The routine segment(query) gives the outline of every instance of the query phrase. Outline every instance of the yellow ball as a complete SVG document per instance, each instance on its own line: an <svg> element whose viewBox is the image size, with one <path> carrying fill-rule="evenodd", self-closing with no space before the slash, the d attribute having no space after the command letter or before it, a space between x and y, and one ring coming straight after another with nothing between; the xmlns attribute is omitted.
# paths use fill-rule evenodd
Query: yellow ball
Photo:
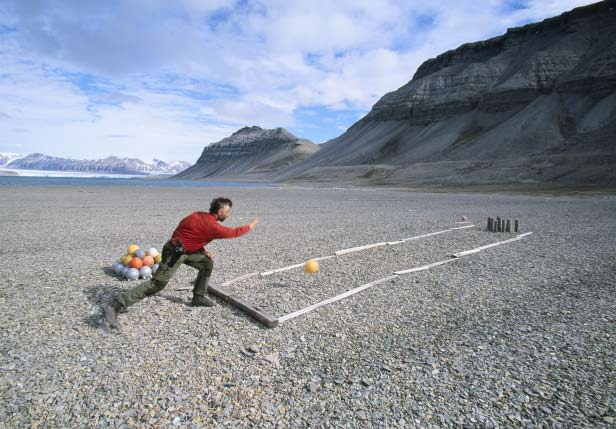
<svg viewBox="0 0 616 429"><path fill-rule="evenodd" d="M131 255L135 254L133 253L139 249L139 246L133 244L128 247L127 254Z"/></svg>
<svg viewBox="0 0 616 429"><path fill-rule="evenodd" d="M155 264L156 262L157 264L161 262L162 260L162 256L163 255L159 254L154 257Z"/></svg>
<svg viewBox="0 0 616 429"><path fill-rule="evenodd" d="M129 254L125 254L121 259L122 263L126 266L128 266L130 263L133 257Z"/></svg>
<svg viewBox="0 0 616 429"><path fill-rule="evenodd" d="M319 263L318 261L314 259L310 259L305 263L304 267L304 271L308 273L316 273L319 269Z"/></svg>

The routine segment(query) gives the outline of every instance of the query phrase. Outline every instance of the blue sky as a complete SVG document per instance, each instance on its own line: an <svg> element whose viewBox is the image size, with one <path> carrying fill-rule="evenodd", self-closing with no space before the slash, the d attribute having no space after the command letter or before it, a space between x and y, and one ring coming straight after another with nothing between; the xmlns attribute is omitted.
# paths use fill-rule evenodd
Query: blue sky
<svg viewBox="0 0 616 429"><path fill-rule="evenodd" d="M504 33L506 29L549 17L591 2L574 0L508 0L442 1L314 0L309 2L232 0L117 0L77 2L72 0L0 0L0 152L32 153L39 152L55 156L92 159L115 155L152 159L196 161L204 146L219 140L248 124L267 128L284 127L300 137L320 143L338 136L365 114L381 96L406 84L423 61L465 43L481 40Z"/></svg>

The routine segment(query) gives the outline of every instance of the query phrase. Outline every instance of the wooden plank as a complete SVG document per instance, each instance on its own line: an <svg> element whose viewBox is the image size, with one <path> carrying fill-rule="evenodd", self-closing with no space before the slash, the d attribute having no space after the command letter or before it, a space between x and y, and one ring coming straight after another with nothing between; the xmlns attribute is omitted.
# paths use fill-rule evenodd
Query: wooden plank
<svg viewBox="0 0 616 429"><path fill-rule="evenodd" d="M497 246L517 241L526 237L532 234L532 231L527 233L521 234L515 237L510 239L489 244L465 251L454 253L452 256L456 258L480 252L480 251Z"/></svg>
<svg viewBox="0 0 616 429"><path fill-rule="evenodd" d="M466 225L458 227L455 227L444 230L434 232L406 238L401 241L407 242L405 241L411 241L419 239L437 235L449 232L456 230L464 229L474 227L473 223L470 225Z"/></svg>
<svg viewBox="0 0 616 429"><path fill-rule="evenodd" d="M302 267L305 265L305 261L301 263L292 265L272 270L267 271L260 273L256 273L258 274L262 277L265 277L271 275L275 273L282 272ZM318 261L326 260L335 257L335 255L329 255L327 256L320 257L316 258L312 258Z"/></svg>
<svg viewBox="0 0 616 429"><path fill-rule="evenodd" d="M277 319L278 323L282 323L323 306L327 305L353 295L358 293L371 287L394 279L399 277L396 275L392 275L387 277L377 280L371 282L360 286L333 297L327 299L315 304L306 307L291 313L282 316Z"/></svg>
<svg viewBox="0 0 616 429"><path fill-rule="evenodd" d="M211 284L208 287L208 291L221 298L235 307L241 310L251 317L270 328L277 326L279 322L278 319L266 311L254 306L251 304L244 301L238 297L233 295L222 287Z"/></svg>
<svg viewBox="0 0 616 429"><path fill-rule="evenodd" d="M378 242L380 243L375 243L367 245L350 248L344 249L334 252L336 256L338 256L346 254L364 250L372 248L382 246L384 246L388 243L384 242Z"/></svg>
<svg viewBox="0 0 616 429"><path fill-rule="evenodd" d="M448 230L444 230L426 234L410 237L403 239L404 242L409 241L417 240L419 239L437 235L442 234L448 232L450 232L450 229L446 229Z"/></svg>
<svg viewBox="0 0 616 429"><path fill-rule="evenodd" d="M251 273L245 274L236 278L227 281L222 283L221 286L225 287L245 279L253 277L259 274L258 272L253 272Z"/></svg>
<svg viewBox="0 0 616 429"><path fill-rule="evenodd" d="M450 231L464 229L470 228L474 227L474 224L469 224L471 225L467 225L456 227L454 227L449 229Z"/></svg>
<svg viewBox="0 0 616 429"><path fill-rule="evenodd" d="M397 275L402 275L417 272L426 270L434 267L452 262L458 260L455 258L444 260L433 263L405 270L397 271L393 273Z"/></svg>
<svg viewBox="0 0 616 429"><path fill-rule="evenodd" d="M275 273L286 271L296 268L303 267L305 263L299 263L301 264L296 264L272 270L267 271L260 273L260 276L263 277L269 276Z"/></svg>
<svg viewBox="0 0 616 429"><path fill-rule="evenodd" d="M222 283L221 286L227 286L235 283L248 278L253 277L259 274L258 272L252 272L254 273L249 273L238 277L227 281ZM174 289L172 290L179 291L191 291L195 288L193 287L183 287L185 288L180 288Z"/></svg>

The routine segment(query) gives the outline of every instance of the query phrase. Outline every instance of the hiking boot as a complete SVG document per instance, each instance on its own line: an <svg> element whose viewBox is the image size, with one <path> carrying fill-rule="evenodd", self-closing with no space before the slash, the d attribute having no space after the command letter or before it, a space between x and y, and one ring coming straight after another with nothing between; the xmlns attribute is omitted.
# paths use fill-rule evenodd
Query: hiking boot
<svg viewBox="0 0 616 429"><path fill-rule="evenodd" d="M117 314L118 310L117 306L113 303L103 303L102 308L105 319L109 325L109 328L119 330L120 326L117 320Z"/></svg>
<svg viewBox="0 0 616 429"><path fill-rule="evenodd" d="M201 306L202 307L211 307L215 305L214 301L204 296L193 296L191 303L192 306L197 307Z"/></svg>

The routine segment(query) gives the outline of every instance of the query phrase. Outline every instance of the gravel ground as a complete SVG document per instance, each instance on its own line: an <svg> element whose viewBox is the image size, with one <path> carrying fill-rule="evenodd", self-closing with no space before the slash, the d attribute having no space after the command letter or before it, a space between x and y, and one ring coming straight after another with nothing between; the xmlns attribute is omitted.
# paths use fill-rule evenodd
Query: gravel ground
<svg viewBox="0 0 616 429"><path fill-rule="evenodd" d="M0 188L0 231L3 238L0 291L0 427L276 427L614 427L616 420L616 198L612 196L565 197L414 193L382 190L275 188L82 188ZM258 214L262 222L253 232L238 239L213 242L209 249L216 255L213 280L219 283L247 273L283 267L344 248L427 233L451 227L464 214L478 226L400 245L369 250L323 262L320 274L311 276L296 270L233 284L234 292L280 315L399 270L441 260L450 254L512 236L481 231L487 215L521 219L522 232L534 231L529 238L485 251L430 270L404 276L299 317L269 330L221 301L213 309L188 307L191 293L173 290L190 286L196 271L183 266L164 291L134 306L120 316L121 332L109 333L100 320L99 302L134 284L111 277L105 269L132 243L161 248L181 217L196 209L205 209L214 196L227 195L236 202L229 225L242 225Z"/></svg>

